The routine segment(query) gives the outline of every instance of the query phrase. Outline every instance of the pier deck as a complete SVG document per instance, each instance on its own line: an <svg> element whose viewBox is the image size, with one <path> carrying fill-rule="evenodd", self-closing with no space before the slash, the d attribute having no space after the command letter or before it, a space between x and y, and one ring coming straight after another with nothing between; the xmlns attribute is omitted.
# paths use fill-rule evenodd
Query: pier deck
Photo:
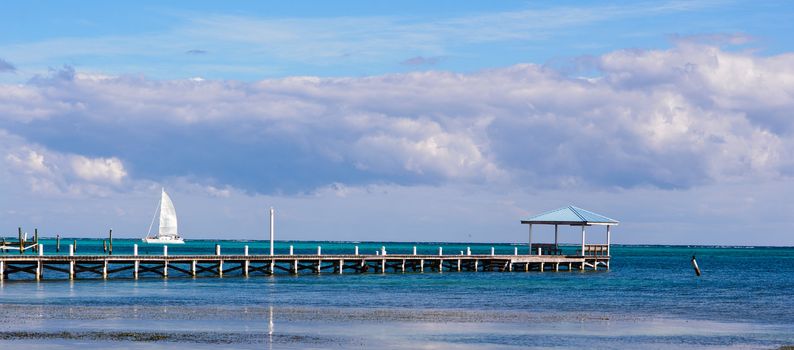
<svg viewBox="0 0 794 350"><path fill-rule="evenodd" d="M234 275L242 276L257 275L341 273L432 272L448 272L469 271L473 272L564 271L609 269L610 256L604 255L390 255L76 255L72 256L56 255L19 256L5 255L0 257L0 280L44 279L112 278L166 277L179 276L193 277L204 276L220 277Z"/></svg>

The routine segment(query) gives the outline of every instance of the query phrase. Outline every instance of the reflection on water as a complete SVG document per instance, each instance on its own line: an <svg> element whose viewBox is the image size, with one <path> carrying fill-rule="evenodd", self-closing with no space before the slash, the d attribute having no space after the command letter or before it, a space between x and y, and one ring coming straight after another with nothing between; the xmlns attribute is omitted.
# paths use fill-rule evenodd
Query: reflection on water
<svg viewBox="0 0 794 350"><path fill-rule="evenodd" d="M268 340L269 348L272 349L273 341L274 322L273 321L273 305L269 306L268 329Z"/></svg>

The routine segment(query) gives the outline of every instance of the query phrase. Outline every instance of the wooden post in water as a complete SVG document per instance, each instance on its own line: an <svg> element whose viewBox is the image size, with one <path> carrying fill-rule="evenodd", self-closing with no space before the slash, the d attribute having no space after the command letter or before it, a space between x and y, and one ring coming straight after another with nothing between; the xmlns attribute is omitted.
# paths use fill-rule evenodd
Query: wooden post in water
<svg viewBox="0 0 794 350"><path fill-rule="evenodd" d="M19 246L20 250L20 255L24 253L24 242L21 227L18 227Z"/></svg>
<svg viewBox="0 0 794 350"><path fill-rule="evenodd" d="M107 241L105 240L103 240L103 253L107 253Z"/></svg>
<svg viewBox="0 0 794 350"><path fill-rule="evenodd" d="M696 258L693 254L691 261L691 263L694 269L696 276L701 276L701 272L697 263Z"/></svg>
<svg viewBox="0 0 794 350"><path fill-rule="evenodd" d="M56 234L56 253L59 253L60 251L60 238L59 234Z"/></svg>
<svg viewBox="0 0 794 350"><path fill-rule="evenodd" d="M112 255L113 253L113 246L112 233L112 229L110 229L109 232L109 240L108 238L109 244L109 255Z"/></svg>
<svg viewBox="0 0 794 350"><path fill-rule="evenodd" d="M39 248L38 232L37 228L34 228L34 249L37 253Z"/></svg>
<svg viewBox="0 0 794 350"><path fill-rule="evenodd" d="M72 250L75 254L77 251L77 245L76 240L77 239L73 240L73 245Z"/></svg>

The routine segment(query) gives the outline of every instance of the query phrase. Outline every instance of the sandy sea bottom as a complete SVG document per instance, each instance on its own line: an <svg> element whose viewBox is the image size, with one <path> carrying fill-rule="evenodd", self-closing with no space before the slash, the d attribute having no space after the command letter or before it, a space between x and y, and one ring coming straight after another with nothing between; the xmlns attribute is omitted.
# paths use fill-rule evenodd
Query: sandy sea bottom
<svg viewBox="0 0 794 350"><path fill-rule="evenodd" d="M364 308L299 308L267 307L225 308L179 307L69 307L27 308L19 306L5 306L0 331L0 344L7 348L45 349L70 348L118 348L141 349L182 348L251 348L321 349L332 348L435 349L582 348L618 349L633 348L658 349L726 349L771 349L779 347L781 339L794 334L794 327L732 322L721 322L593 313L535 313L515 311L415 310Z"/></svg>

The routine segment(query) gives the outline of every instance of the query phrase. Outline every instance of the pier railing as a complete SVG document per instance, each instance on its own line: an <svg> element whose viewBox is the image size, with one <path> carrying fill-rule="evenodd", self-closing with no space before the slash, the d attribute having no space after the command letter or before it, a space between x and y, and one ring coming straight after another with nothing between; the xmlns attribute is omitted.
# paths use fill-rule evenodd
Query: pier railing
<svg viewBox="0 0 794 350"><path fill-rule="evenodd" d="M585 252L581 255L588 256L605 256L609 255L609 245L605 244L585 244Z"/></svg>

